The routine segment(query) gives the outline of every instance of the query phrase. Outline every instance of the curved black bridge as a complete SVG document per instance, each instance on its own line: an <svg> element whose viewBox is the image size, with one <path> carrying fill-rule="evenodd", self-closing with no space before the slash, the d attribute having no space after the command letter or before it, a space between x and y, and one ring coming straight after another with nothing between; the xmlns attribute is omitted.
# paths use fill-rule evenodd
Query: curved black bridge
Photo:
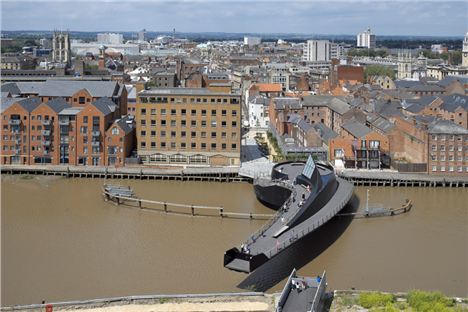
<svg viewBox="0 0 468 312"><path fill-rule="evenodd" d="M335 216L350 200L353 194L353 185L345 180L336 177L333 171L329 166L321 164L315 164L310 156L301 173L292 180L281 180L282 184L290 182L285 188L290 189L291 195L270 221L238 248L232 248L224 253L224 266L232 270L249 273L279 254L293 244L323 225ZM288 171L287 166L296 163L285 163L283 170ZM279 169L273 167L273 171Z"/></svg>

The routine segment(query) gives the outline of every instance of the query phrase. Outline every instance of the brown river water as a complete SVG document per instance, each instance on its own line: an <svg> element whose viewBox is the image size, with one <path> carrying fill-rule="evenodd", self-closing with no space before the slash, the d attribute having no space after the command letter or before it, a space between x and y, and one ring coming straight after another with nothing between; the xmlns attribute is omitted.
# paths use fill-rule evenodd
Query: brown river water
<svg viewBox="0 0 468 312"><path fill-rule="evenodd" d="M252 289L270 292L279 291L291 269L296 266L300 275L316 276L326 269L329 281L329 289L367 289L387 291L407 291L412 289L439 290L448 295L468 297L468 190L461 188L398 188L370 187L370 205L379 203L389 207L400 206L407 197L414 202L413 210L400 216L369 219L354 219L336 218L251 274L233 272L223 267L223 254L229 248L238 245L265 222L260 220L240 220L173 215L114 205L104 201L101 195L102 179L70 179L38 176L28 180L17 176L2 176L1 189L1 302L3 306L37 303L132 295L185 293L236 292ZM273 213L256 200L252 185L246 183L183 182L126 180L115 182L131 186L140 198L191 204L224 206L225 211L240 212ZM356 187L355 191L361 210L365 205L366 187Z"/></svg>

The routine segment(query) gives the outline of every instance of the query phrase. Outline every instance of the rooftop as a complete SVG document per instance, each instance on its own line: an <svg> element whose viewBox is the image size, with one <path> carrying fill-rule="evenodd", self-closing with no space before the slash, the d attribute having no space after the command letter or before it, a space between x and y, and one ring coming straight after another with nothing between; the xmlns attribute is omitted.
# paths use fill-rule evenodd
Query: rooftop
<svg viewBox="0 0 468 312"><path fill-rule="evenodd" d="M361 138L373 131L372 130L366 126L358 122L353 120L354 121L350 121L343 124L342 127L344 129L352 135L357 138Z"/></svg>
<svg viewBox="0 0 468 312"><path fill-rule="evenodd" d="M144 90L139 93L140 96L163 95L202 95L223 96L240 96L236 93L226 94L228 93L214 92L205 88L153 88L155 89Z"/></svg>
<svg viewBox="0 0 468 312"><path fill-rule="evenodd" d="M447 120L436 120L429 125L428 133L435 134L468 134L468 130L460 126L459 126L452 122Z"/></svg>

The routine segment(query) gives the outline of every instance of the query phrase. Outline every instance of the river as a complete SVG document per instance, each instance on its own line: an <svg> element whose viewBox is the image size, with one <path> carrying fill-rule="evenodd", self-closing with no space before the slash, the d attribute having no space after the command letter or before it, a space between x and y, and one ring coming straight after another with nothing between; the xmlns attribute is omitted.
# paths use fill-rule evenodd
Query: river
<svg viewBox="0 0 468 312"><path fill-rule="evenodd" d="M247 275L223 268L223 255L226 250L241 243L265 221L210 218L173 215L136 209L104 202L100 192L103 180L61 178L38 176L28 179L17 176L2 176L1 204L2 306L36 303L130 295L177 293L233 292L243 291L236 286L245 282ZM370 187L370 204L380 203L389 207L400 206L407 197L414 202L414 210L401 216L370 219L356 219L342 227L339 218L333 219L331 225L302 243L290 259L286 254L279 260L249 278L263 279L267 275L276 276L275 285L268 292L282 289L286 272L293 267L299 268L299 274L315 276L326 269L329 281L329 289L370 289L390 291L406 291L412 289L439 290L448 295L468 296L468 229L468 191L461 188L394 188ZM263 213L273 212L256 201L252 185L245 183L185 182L124 180L119 182L132 186L138 196L143 198L193 204L224 206L225 211ZM366 188L356 187L355 192L360 201L361 210L365 203ZM326 231L337 231L336 237L325 242L332 235ZM316 247L323 240L325 246ZM341 227L341 233L333 226Z"/></svg>

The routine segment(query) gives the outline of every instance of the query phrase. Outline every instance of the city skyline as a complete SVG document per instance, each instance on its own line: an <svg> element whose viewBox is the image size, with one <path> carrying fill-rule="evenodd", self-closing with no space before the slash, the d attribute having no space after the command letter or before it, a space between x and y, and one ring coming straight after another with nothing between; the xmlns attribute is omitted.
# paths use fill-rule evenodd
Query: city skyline
<svg viewBox="0 0 468 312"><path fill-rule="evenodd" d="M241 1L179 1L175 2L159 1L100 1L96 2L77 1L87 5L85 14L74 9L75 4L61 1L2 1L2 30L28 30L69 29L75 31L136 31L144 28L151 31L167 31L174 28L179 32L271 33L286 33L336 35L353 35L361 32L370 27L377 36L399 36L403 35L416 36L463 36L468 30L466 15L468 11L468 3L457 1L436 2L432 1L355 1L347 2L335 1L326 3L321 1L306 2L260 1L251 2Z"/></svg>

